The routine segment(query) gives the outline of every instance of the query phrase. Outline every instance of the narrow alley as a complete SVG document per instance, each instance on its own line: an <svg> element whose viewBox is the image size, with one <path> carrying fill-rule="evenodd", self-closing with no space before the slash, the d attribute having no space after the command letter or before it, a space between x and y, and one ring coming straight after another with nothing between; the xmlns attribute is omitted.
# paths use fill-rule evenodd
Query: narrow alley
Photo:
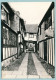
<svg viewBox="0 0 56 80"><path fill-rule="evenodd" d="M15 63L10 64L12 65L12 67L14 68L14 71L7 71L8 70L8 67L7 70L6 70L1 73L3 74L3 78L51 78L51 76L46 71L45 68L42 66L41 61L38 60L38 58L37 58L35 53L26 53L24 59L22 60L22 62L20 66L18 64L17 67L19 68L15 71L15 68L13 67L13 64L16 65L17 63L15 64ZM30 63L28 64L29 56L30 56ZM31 57L32 57L33 61L31 60ZM29 66L29 68L27 66ZM33 63L32 63L33 62ZM34 65L34 66L33 65ZM19 67L18 66L19 66ZM31 69L30 68L31 68ZM30 69L30 70L29 69ZM5 75L5 76L4 76Z"/></svg>
<svg viewBox="0 0 56 80"><path fill-rule="evenodd" d="M1 5L1 75L2 79L4 79L27 78L27 79L30 78L47 78L45 79L51 78L55 78L55 29L54 31L55 25L54 27L55 23L55 18L54 20L55 14L54 16L55 9L54 2L23 2L25 3L21 2L2 2Z"/></svg>

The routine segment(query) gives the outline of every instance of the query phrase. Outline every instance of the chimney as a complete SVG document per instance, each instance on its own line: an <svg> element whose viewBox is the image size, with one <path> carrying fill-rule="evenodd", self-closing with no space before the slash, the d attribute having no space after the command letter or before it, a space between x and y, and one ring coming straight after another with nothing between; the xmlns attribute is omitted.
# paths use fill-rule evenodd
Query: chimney
<svg viewBox="0 0 56 80"><path fill-rule="evenodd" d="M20 16L20 12L18 11L16 11L16 13L19 17Z"/></svg>

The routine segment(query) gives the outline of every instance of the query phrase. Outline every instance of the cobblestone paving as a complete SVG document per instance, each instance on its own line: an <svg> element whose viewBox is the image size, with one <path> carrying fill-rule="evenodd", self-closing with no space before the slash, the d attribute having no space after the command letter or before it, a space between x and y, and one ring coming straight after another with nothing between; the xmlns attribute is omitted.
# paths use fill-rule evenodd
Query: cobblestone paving
<svg viewBox="0 0 56 80"><path fill-rule="evenodd" d="M29 53L28 62L27 71L27 75L37 75L37 73L34 63L32 56L32 55L33 54Z"/></svg>
<svg viewBox="0 0 56 80"><path fill-rule="evenodd" d="M35 54L37 58L41 63L42 65L45 69L48 74L51 75L52 78L56 77L55 76L55 67L51 65L46 62L45 63L45 59L44 61L43 59L39 57L39 55L35 53Z"/></svg>
<svg viewBox="0 0 56 80"><path fill-rule="evenodd" d="M42 66L40 61L39 61L34 53L32 53L33 60L37 71L37 73L40 79L41 78L51 78L51 77L45 70L43 66Z"/></svg>
<svg viewBox="0 0 56 80"><path fill-rule="evenodd" d="M51 78L51 77L46 71L42 65L39 59L36 57L35 53L26 53L26 55L24 57L23 62L22 60L21 64L17 69L17 71L13 70L15 71L2 71L2 77L3 79L6 78L4 79L9 78L15 78L13 79L18 78ZM14 65L17 64L16 62ZM13 68L13 65L12 66ZM14 67L14 69L15 69L15 68ZM28 69L27 70L27 68L28 68Z"/></svg>
<svg viewBox="0 0 56 80"><path fill-rule="evenodd" d="M18 57L19 58L14 60L16 61L11 62L10 65L9 65L6 67L4 67L3 65L2 70L7 71L17 71L23 60L26 53L23 53L22 55Z"/></svg>
<svg viewBox="0 0 56 80"><path fill-rule="evenodd" d="M20 66L19 66L17 71L8 71L10 72L6 71L2 71L2 78L27 78L27 69L28 59L28 55L30 54L27 53L24 58ZM16 64L17 64L17 63L16 62ZM14 65L15 65L15 64L14 63ZM12 66L13 66L13 65L12 64ZM8 74L7 75L7 73L8 73Z"/></svg>

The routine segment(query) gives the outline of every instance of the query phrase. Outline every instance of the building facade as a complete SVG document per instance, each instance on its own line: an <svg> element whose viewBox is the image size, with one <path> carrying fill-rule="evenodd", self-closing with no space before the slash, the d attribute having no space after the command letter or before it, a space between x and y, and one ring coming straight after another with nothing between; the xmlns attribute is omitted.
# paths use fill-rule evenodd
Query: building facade
<svg viewBox="0 0 56 80"><path fill-rule="evenodd" d="M54 42L54 21L55 23L54 18L54 2L52 2L49 8L41 21L38 27L38 33L37 34L38 38L37 42L38 46L39 56L42 58L48 63L54 66L55 66L55 51L54 53L55 50L54 45L55 47Z"/></svg>
<svg viewBox="0 0 56 80"><path fill-rule="evenodd" d="M20 46L20 48L18 48L18 51L20 51L20 52L18 52L19 53L19 55L22 54L22 52L24 52L24 47L25 47L25 44L24 44L25 40L24 40L25 31L27 30L25 29L25 23L24 23L24 20L21 18L19 19L19 31L17 32L18 33L18 47ZM19 50L20 49L20 50Z"/></svg>
<svg viewBox="0 0 56 80"><path fill-rule="evenodd" d="M19 15L20 13L18 11L14 11L7 2L2 2L1 5L1 44L2 42L1 47L1 61L2 61L7 64L5 65L8 65L13 58L14 60L16 56L17 59L18 57L19 56L21 51L21 47L20 42L22 42L24 39L24 35L25 31L24 33L25 29L25 26L23 22L25 21L21 19Z"/></svg>
<svg viewBox="0 0 56 80"><path fill-rule="evenodd" d="M26 31L25 38L26 46L26 50L32 52L30 51L34 52L37 52L37 32L36 34L37 30L37 23L36 25L34 24L26 24Z"/></svg>

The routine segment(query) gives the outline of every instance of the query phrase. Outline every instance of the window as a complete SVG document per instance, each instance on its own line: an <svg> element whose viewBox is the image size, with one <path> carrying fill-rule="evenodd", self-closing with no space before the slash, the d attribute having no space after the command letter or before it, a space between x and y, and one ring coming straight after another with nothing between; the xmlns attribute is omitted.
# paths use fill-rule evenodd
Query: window
<svg viewBox="0 0 56 80"><path fill-rule="evenodd" d="M31 38L34 38L34 35L33 34L29 34L30 39Z"/></svg>
<svg viewBox="0 0 56 80"><path fill-rule="evenodd" d="M8 25L8 13L3 7L2 5L1 14L2 20L4 20Z"/></svg>
<svg viewBox="0 0 56 80"><path fill-rule="evenodd" d="M41 34L41 26L40 28L40 36Z"/></svg>
<svg viewBox="0 0 56 80"><path fill-rule="evenodd" d="M22 41L21 40L21 36L22 35L18 34L18 42Z"/></svg>
<svg viewBox="0 0 56 80"><path fill-rule="evenodd" d="M50 16L48 18L48 26L49 28L52 24L52 13L50 13Z"/></svg>
<svg viewBox="0 0 56 80"><path fill-rule="evenodd" d="M52 14L51 11L46 21L45 22L45 30L49 28L51 25L52 27Z"/></svg>
<svg viewBox="0 0 56 80"><path fill-rule="evenodd" d="M16 46L16 35L10 30L4 26L3 27L3 45L12 46Z"/></svg>
<svg viewBox="0 0 56 80"><path fill-rule="evenodd" d="M48 27L48 23L49 22L45 21L45 31Z"/></svg>

